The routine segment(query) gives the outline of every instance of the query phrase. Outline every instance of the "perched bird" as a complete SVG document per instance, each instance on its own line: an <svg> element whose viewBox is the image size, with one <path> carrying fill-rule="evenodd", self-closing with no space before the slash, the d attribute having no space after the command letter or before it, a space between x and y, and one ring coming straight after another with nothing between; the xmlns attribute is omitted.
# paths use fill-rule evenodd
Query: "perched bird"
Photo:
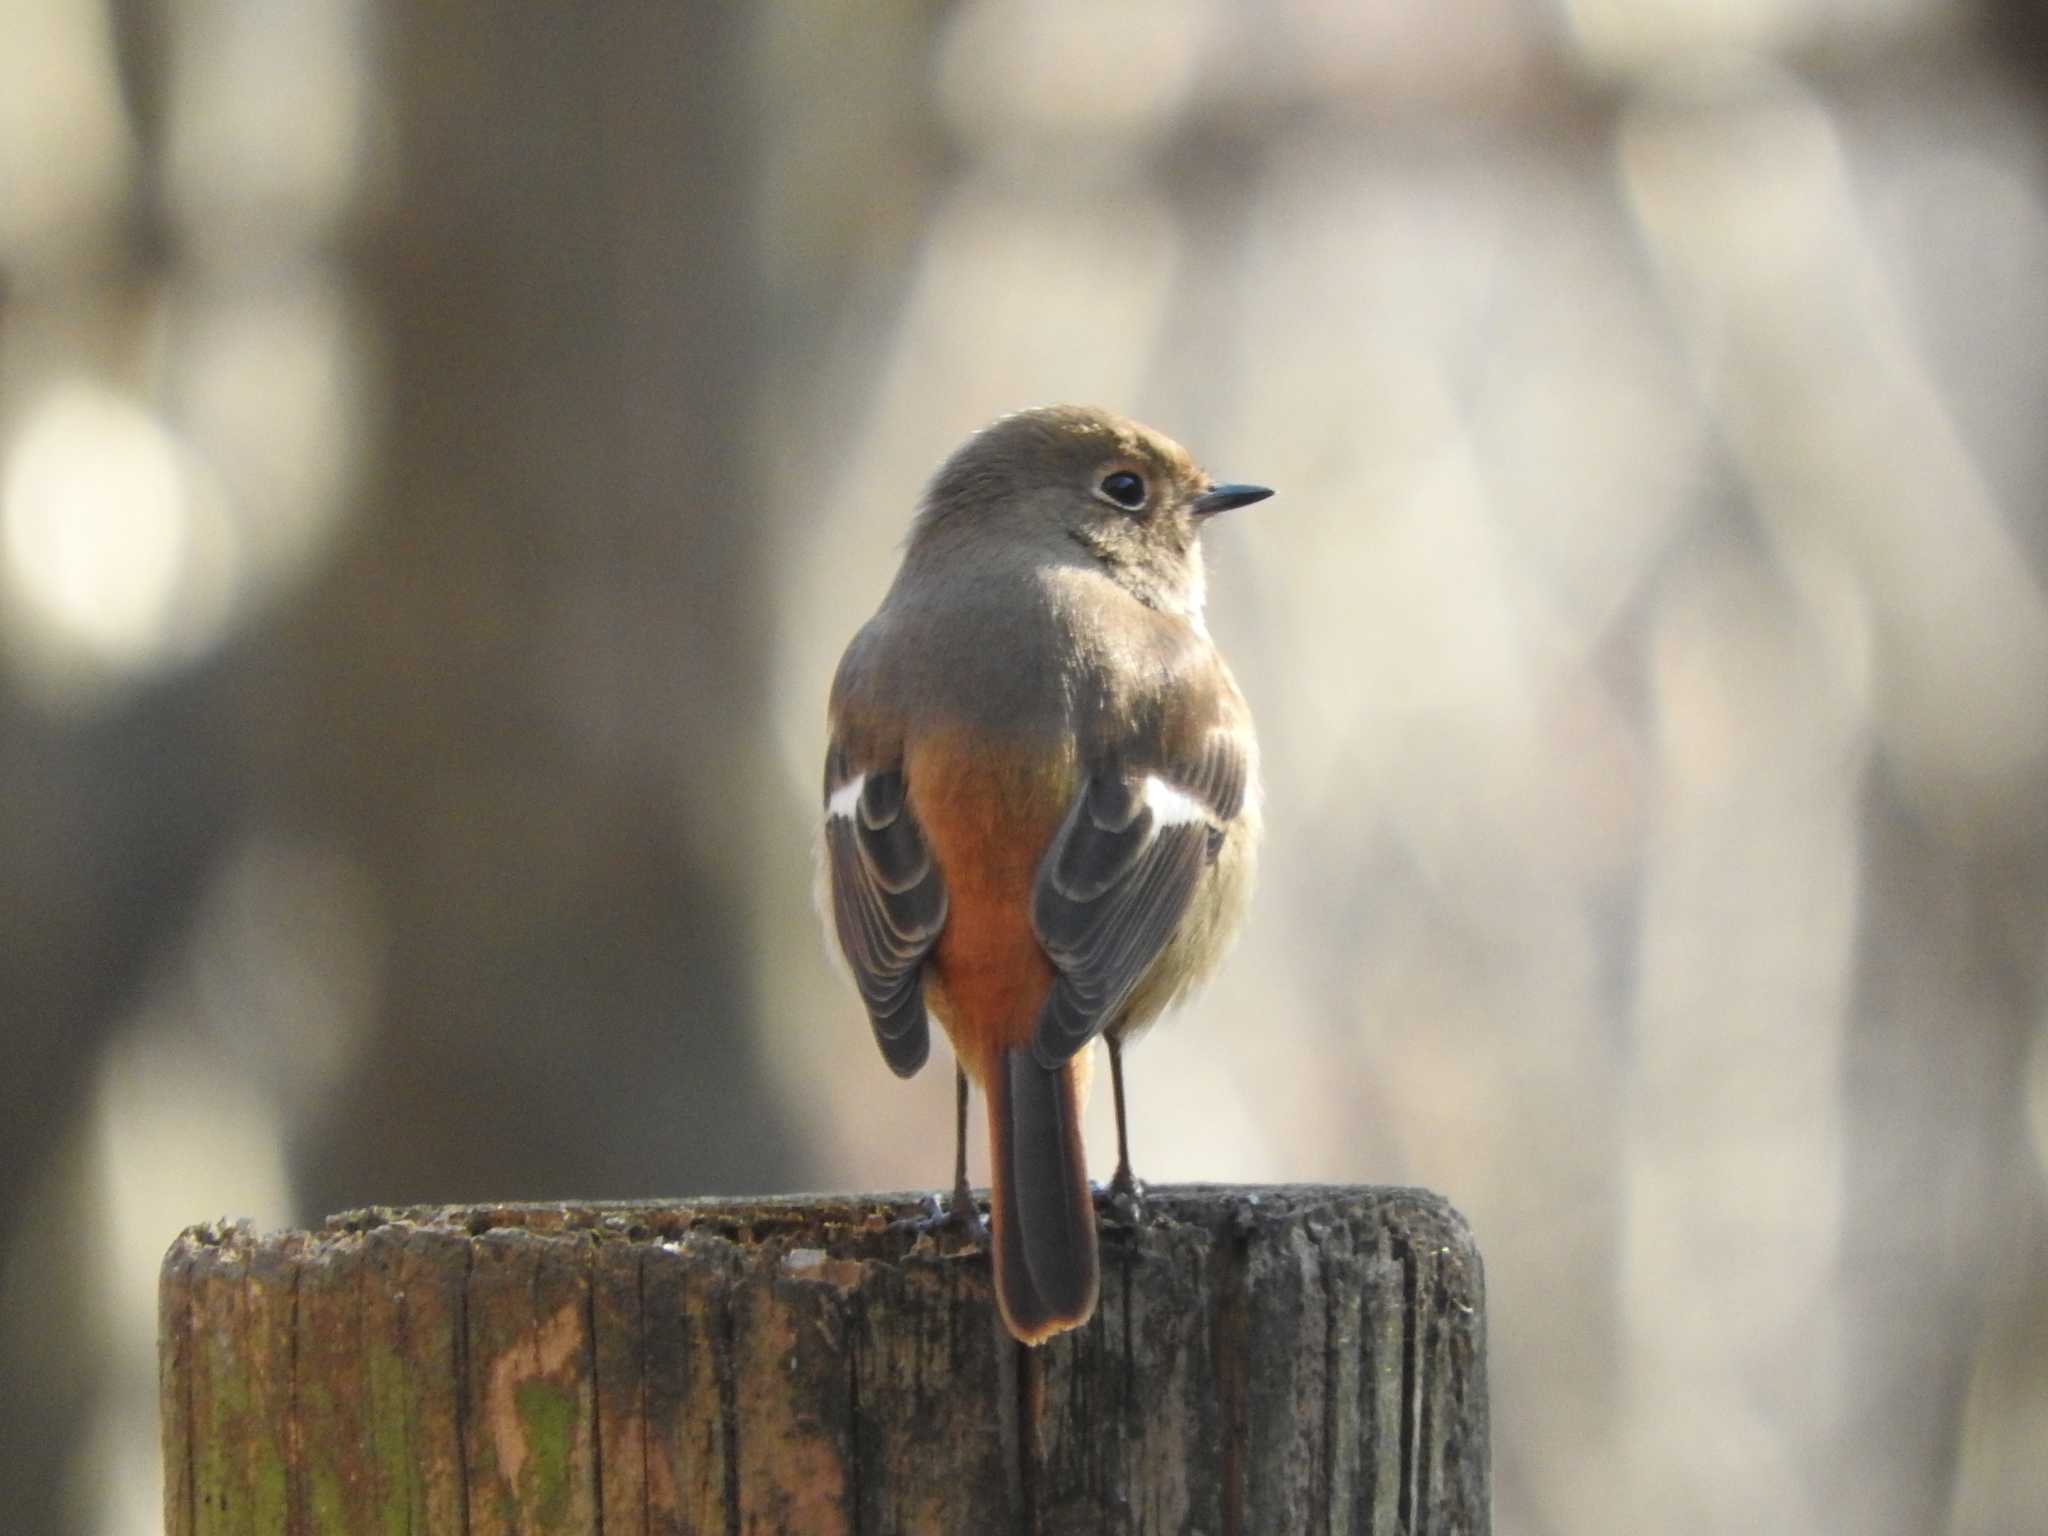
<svg viewBox="0 0 2048 1536"><path fill-rule="evenodd" d="M1001 1314L1014 1337L1033 1345L1089 1319L1099 1291L1096 1220L1079 1127L1092 1038L1106 1038L1115 1094L1119 1162L1112 1188L1132 1196L1120 1049L1217 963L1247 903L1259 828L1257 749L1248 707L1205 625L1200 531L1210 516L1269 497L1265 487L1214 483L1174 441L1104 410L1059 405L1008 415L975 434L946 461L923 495L893 587L841 659L830 697L822 896L888 1066L907 1078L927 1060L930 1010L948 1032L958 1063L954 1220L981 1226L965 1173L968 1078L986 1098L990 1146L993 1271Z"/></svg>

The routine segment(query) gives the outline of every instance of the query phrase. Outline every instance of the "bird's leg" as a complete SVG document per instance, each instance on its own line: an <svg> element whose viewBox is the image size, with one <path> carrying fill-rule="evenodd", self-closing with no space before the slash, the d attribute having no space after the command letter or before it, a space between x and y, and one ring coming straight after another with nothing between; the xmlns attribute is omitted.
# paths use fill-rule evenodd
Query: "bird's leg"
<svg viewBox="0 0 2048 1536"><path fill-rule="evenodd" d="M1110 1203L1134 1222L1142 1208L1143 1186L1132 1173L1128 1145L1125 1093L1121 1062L1121 1040L1114 1034L1104 1034L1110 1064L1117 1135L1118 1163L1108 1191Z"/></svg>
<svg viewBox="0 0 2048 1536"><path fill-rule="evenodd" d="M949 1203L943 1205L936 1196L925 1196L921 1215L902 1219L892 1225L922 1232L937 1232L949 1228L958 1228L977 1244L986 1245L990 1236L968 1181L967 1150L969 1087L965 1070L956 1063L956 1157L955 1178Z"/></svg>
<svg viewBox="0 0 2048 1536"><path fill-rule="evenodd" d="M968 1159L967 1146L969 1110L969 1083L964 1068L956 1062L956 1167L949 1221L958 1224L978 1243L985 1244L990 1236L980 1213L968 1180Z"/></svg>

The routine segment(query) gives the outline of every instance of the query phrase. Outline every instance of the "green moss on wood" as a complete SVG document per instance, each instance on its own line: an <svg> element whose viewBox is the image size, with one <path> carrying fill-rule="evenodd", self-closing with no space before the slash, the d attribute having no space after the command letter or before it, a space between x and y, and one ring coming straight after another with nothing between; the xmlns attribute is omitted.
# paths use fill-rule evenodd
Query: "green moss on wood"
<svg viewBox="0 0 2048 1536"><path fill-rule="evenodd" d="M578 1415L577 1394L564 1386L541 1378L521 1382L515 1389L514 1401L525 1444L526 1459L521 1471L521 1495L544 1526L557 1526L568 1513L575 1431Z"/></svg>

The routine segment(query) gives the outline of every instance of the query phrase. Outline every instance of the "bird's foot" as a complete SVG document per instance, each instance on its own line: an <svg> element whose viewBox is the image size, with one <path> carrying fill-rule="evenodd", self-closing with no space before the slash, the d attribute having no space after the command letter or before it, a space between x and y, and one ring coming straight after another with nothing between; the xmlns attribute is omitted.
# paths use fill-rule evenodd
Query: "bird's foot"
<svg viewBox="0 0 2048 1536"><path fill-rule="evenodd" d="M950 1201L944 1201L937 1193L928 1193L920 1200L918 1214L899 1218L890 1223L890 1230L936 1237L950 1231L962 1232L975 1246L987 1246L989 1239L988 1227L970 1190L963 1187L955 1190Z"/></svg>
<svg viewBox="0 0 2048 1536"><path fill-rule="evenodd" d="M1095 1191L1095 1200L1100 1213L1106 1214L1127 1225L1137 1226L1143 1219L1145 1187L1131 1172L1128 1165L1121 1165L1107 1188L1098 1187Z"/></svg>

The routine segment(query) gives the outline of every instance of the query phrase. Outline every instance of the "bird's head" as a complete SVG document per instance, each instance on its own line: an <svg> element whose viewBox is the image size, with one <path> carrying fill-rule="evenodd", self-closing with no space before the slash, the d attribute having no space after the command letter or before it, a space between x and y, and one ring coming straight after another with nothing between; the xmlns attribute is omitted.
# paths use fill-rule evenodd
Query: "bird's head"
<svg viewBox="0 0 2048 1536"><path fill-rule="evenodd" d="M1071 563L1078 556L1092 561L1134 596L1151 606L1199 619L1205 587L1198 535L1209 516L1272 495L1264 486L1216 483L1175 441L1145 426L1098 408L1058 404L1006 415L971 437L948 459L930 484L910 544L967 540L969 548L1002 549L1049 563Z"/></svg>

